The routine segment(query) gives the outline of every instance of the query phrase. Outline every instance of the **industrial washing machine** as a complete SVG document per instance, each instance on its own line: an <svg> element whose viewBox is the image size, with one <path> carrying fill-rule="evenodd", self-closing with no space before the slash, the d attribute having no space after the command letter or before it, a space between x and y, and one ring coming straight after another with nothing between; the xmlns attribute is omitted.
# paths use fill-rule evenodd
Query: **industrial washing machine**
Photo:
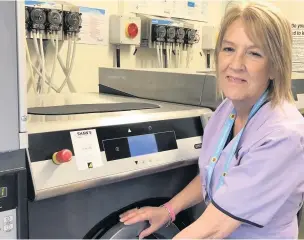
<svg viewBox="0 0 304 240"><path fill-rule="evenodd" d="M124 181L75 193L37 201L29 202L29 238L34 239L78 239L82 238L87 239L136 239L141 231L149 225L145 222L133 225L127 226L119 222L119 214L127 210L135 207L150 206L159 206L165 202L171 197L184 187L186 183L190 181L197 169L194 164L193 166L185 167L177 169ZM179 231L190 224L195 218L194 214L202 213L204 206L194 209L190 209L179 214L175 222L167 228L164 227L155 233L145 238L156 239L170 239ZM162 187L166 184L166 188Z"/></svg>
<svg viewBox="0 0 304 240"><path fill-rule="evenodd" d="M119 222L119 215L132 208L146 206L160 206L181 191L198 173L197 161L200 153L204 128L218 103L215 97L215 78L209 75L165 73L141 70L137 71L131 70L103 68L100 72L99 93L85 94L51 95L29 101L29 146L27 150L29 181L29 196L30 200L28 204L29 238L68 239L72 238L97 239L136 239L140 232L148 226L147 222L126 226ZM153 239L170 239L200 216L206 207L202 203L180 213L174 223L167 228L164 227L146 238ZM56 161L51 161L54 156Z"/></svg>
<svg viewBox="0 0 304 240"><path fill-rule="evenodd" d="M198 173L197 161L200 153L204 125L212 114L211 109L195 106L100 93L90 94L49 95L29 103L28 114L29 149L27 149L29 181L29 202L28 206L29 222L29 238L67 239L74 238L117 238L124 239L137 237L140 231L146 227L148 223L144 222L129 226L126 226L119 222L119 214L134 207L151 206L160 206L182 190ZM204 209L204 204L186 210L179 214L176 221L170 226L162 229L148 237L169 239L199 216ZM56 161L51 160L56 156Z"/></svg>

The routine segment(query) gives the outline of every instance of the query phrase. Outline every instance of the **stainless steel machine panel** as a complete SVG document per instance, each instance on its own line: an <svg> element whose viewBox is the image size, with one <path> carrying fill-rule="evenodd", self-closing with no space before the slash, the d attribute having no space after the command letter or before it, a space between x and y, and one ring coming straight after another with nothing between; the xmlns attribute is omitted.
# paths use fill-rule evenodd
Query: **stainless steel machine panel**
<svg viewBox="0 0 304 240"><path fill-rule="evenodd" d="M99 92L104 93L115 94L123 96L130 96L148 99L177 103L206 107L214 110L220 103L222 99L217 99L216 88L216 78L212 74L184 72L170 72L167 70L137 69L109 68L103 67L99 69Z"/></svg>
<svg viewBox="0 0 304 240"><path fill-rule="evenodd" d="M0 123L0 130L1 134L0 145L0 238L7 239L14 239L18 238L23 239L28 238L27 211L27 195L25 149L27 145L26 122L27 118L26 105L26 68L25 47L24 42L25 38L24 17L24 2L16 0L5 1L0 1L0 29L1 33L0 44L0 63L1 81L0 94L1 98L0 103L0 110L1 114Z"/></svg>
<svg viewBox="0 0 304 240"><path fill-rule="evenodd" d="M88 97L88 103L119 103L129 101L142 102L156 104L160 108L103 113L79 114L64 116L31 115L29 126L29 146L28 153L29 165L33 182L34 199L39 200L69 193L85 189L171 169L195 163L199 157L203 134L202 119L206 119L210 116L211 110L204 108L144 100L134 98L100 95L84 95L77 98L76 95L62 96L61 100L57 96L57 105L64 105L63 102L73 104L81 99L82 105L86 96ZM86 138L85 143L81 143L81 148L89 142L93 143L86 148L98 148L98 153L94 155L80 155L75 137L79 135L87 134L94 136ZM64 149L70 149L73 153L71 161L58 165L54 164L51 159L53 154ZM44 106L48 105L47 97L43 101ZM52 98L50 95L50 103Z"/></svg>
<svg viewBox="0 0 304 240"><path fill-rule="evenodd" d="M73 129L89 128L103 126L118 126L122 124L137 123L170 119L175 118L182 118L202 116L206 116L212 114L212 110L211 109L198 106L189 106L182 104L176 104L152 100L129 97L117 96L109 94L87 93L73 93L69 94L64 94L60 95L56 94L51 94L44 96L30 96L28 103L29 108L39 107L73 105L84 104L110 104L129 102L134 102L155 104L160 107L153 109L135 110L99 113L63 115L35 115L29 114L27 127L30 134L37 133L50 132Z"/></svg>
<svg viewBox="0 0 304 240"><path fill-rule="evenodd" d="M21 20L24 13L24 9L21 1L0 1L0 29L1 33L0 44L0 51L1 55L0 62L1 82L0 93L1 98L0 105L1 118L0 119L0 129L1 135L0 148L0 152L16 150L20 149L19 132L25 132L26 115L25 94L26 88L24 87L25 81L24 77L25 75L25 71L23 71L25 62L24 47L24 34L24 25L18 23L20 22L18 21L25 22ZM21 34L21 37L17 37Z"/></svg>

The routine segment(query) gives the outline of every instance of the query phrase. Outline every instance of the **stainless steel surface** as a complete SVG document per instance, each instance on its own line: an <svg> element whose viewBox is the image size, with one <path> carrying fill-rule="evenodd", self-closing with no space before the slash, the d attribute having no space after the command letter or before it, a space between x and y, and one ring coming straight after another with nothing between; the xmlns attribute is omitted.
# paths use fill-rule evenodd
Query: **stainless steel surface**
<svg viewBox="0 0 304 240"><path fill-rule="evenodd" d="M0 51L1 55L0 62L1 82L0 93L1 98L0 103L0 113L1 111L0 126L1 137L0 146L0 152L12 151L20 149L19 136L19 128L20 124L19 107L18 67L19 67L18 60L23 61L18 56L18 39L17 41L18 31L17 26L19 26L16 15L16 6L18 1L0 1L0 31L2 34L0 40Z"/></svg>
<svg viewBox="0 0 304 240"><path fill-rule="evenodd" d="M143 99L118 96L95 93L73 93L71 94L53 94L41 96L36 96L29 98L28 107L54 106L72 104L101 103L139 102L152 103L160 106L160 108L143 110L129 111L102 113L80 114L65 116L40 116L28 115L28 132L31 133L45 132L84 128L92 128L100 126L107 126L152 121L176 118L181 118L197 116L212 112L210 109L197 106L189 106L181 104L177 104Z"/></svg>
<svg viewBox="0 0 304 240"><path fill-rule="evenodd" d="M28 155L30 169L33 181L35 192L35 200L40 200L90 188L108 184L147 175L197 163L198 158L200 153L200 149L196 149L192 146L203 142L201 137L190 138L177 140L178 149L140 156L127 158L115 161L111 161L107 162L104 151L100 154L103 162L102 166L91 169L79 170L75 157L69 162L58 166L53 163L51 159L44 159L47 161L30 162L30 156Z"/></svg>
<svg viewBox="0 0 304 240"><path fill-rule="evenodd" d="M204 129L212 116L213 112L209 112L209 113L204 114L200 116L201 122Z"/></svg>
<svg viewBox="0 0 304 240"><path fill-rule="evenodd" d="M127 158L117 161L107 161L105 152L101 152L101 156L102 166L92 169L81 170L77 164L75 157L69 162L58 166L53 163L51 159L40 159L46 161L30 162L31 156L28 156L30 168L33 180L35 192L35 199L40 200L98 186L146 175L196 163L201 149L194 148L194 145L202 142L202 136L192 137L193 138L178 139L177 142L178 149L147 155ZM28 126L29 134L40 133L63 130L73 130L86 128L93 129L97 127L119 125L130 123L136 123L169 119L200 117L205 114L209 117L211 110L199 107L145 100L134 98L102 95L97 93L95 94L84 94L50 95L29 100L29 107L40 106L48 106L84 103L111 103L131 101L153 103L160 105L160 108L154 109L114 112L98 114L83 114L64 116L37 116L29 115L29 121Z"/></svg>
<svg viewBox="0 0 304 240"><path fill-rule="evenodd" d="M26 133L21 133L19 134L20 144L20 149L24 149L28 148L28 134Z"/></svg>
<svg viewBox="0 0 304 240"><path fill-rule="evenodd" d="M19 131L22 133L26 132L27 109L27 90L26 67L25 38L25 29L24 25L25 13L24 9L25 9L24 1L16 1L16 13L17 19L16 17L17 27L17 58L18 62L17 66L18 76L18 80L19 102ZM24 143L24 141L20 139L20 148L24 150L27 146Z"/></svg>
<svg viewBox="0 0 304 240"><path fill-rule="evenodd" d="M159 69L155 70L151 69L134 69L112 68L106 68L104 67L99 69L99 76L100 92L108 93L119 92L142 98L178 103L216 108L220 102L216 98L216 79L214 75L194 72L184 72L176 70L173 72L166 70Z"/></svg>
<svg viewBox="0 0 304 240"><path fill-rule="evenodd" d="M132 171L125 171L120 173L98 178L93 178L83 181L79 181L71 183L64 185L58 185L51 188L44 188L38 189L36 186L38 184L42 185L46 182L36 182L41 179L34 179L34 183L38 183L34 185L35 191L35 201L37 201L54 197L60 196L79 191L96 187L124 181L140 177L149 175L154 173L158 173L173 169L182 167L192 165L197 163L197 158L195 159L181 160L181 161L165 163L161 165L158 165L147 168L142 168ZM32 163L30 167L34 170L37 163ZM51 161L45 166L53 164ZM80 174L78 170L78 176ZM77 174L76 170L74 173ZM43 174L48 174L47 172ZM35 178L36 176L32 176ZM39 173L42 174L42 172Z"/></svg>

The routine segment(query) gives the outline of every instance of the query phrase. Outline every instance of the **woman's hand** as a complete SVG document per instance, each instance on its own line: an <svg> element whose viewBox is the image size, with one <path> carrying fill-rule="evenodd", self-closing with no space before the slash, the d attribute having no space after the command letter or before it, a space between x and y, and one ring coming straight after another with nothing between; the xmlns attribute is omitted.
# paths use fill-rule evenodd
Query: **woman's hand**
<svg viewBox="0 0 304 240"><path fill-rule="evenodd" d="M170 220L170 217L168 211L163 207L142 207L144 208L130 210L120 215L120 221L124 223L126 225L130 225L139 222L145 221L149 221L150 225L151 226L141 232L139 236L140 240L141 239L147 236L148 236L159 229Z"/></svg>

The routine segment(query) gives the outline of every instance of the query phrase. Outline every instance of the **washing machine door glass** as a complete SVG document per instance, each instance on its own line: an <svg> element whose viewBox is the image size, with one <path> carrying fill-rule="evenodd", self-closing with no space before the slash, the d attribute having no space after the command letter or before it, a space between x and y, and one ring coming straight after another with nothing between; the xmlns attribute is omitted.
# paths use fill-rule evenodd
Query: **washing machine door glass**
<svg viewBox="0 0 304 240"><path fill-rule="evenodd" d="M104 239L136 239L143 230L149 227L149 224L146 222L141 222L131 225L124 225L123 223L119 223L115 225L104 234L101 238ZM176 225L172 224L171 225L167 227L163 227L156 232L147 237L146 239L172 239L179 231L178 227Z"/></svg>

